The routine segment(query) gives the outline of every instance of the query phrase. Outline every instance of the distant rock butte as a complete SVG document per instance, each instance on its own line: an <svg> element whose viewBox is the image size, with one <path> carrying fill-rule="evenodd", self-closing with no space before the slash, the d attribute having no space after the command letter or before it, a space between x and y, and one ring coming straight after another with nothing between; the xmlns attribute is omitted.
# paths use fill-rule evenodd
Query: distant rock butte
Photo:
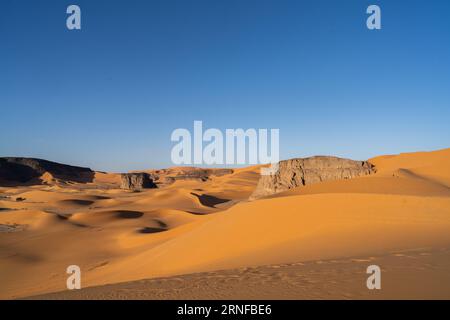
<svg viewBox="0 0 450 320"><path fill-rule="evenodd" d="M192 180L202 182L208 181L211 177L216 176L221 176L231 174L234 172L232 169L208 169L192 167L181 167L177 168L172 168L156 170L152 170L151 174L158 183L165 184L170 184L180 180L183 181L188 180Z"/></svg>
<svg viewBox="0 0 450 320"><path fill-rule="evenodd" d="M279 170L275 175L261 176L256 188L250 199L251 200L274 194L298 187L330 180L349 179L370 174L375 173L375 167L367 161L357 161L335 157L327 156L315 156L315 157L291 159L279 162Z"/></svg>
<svg viewBox="0 0 450 320"><path fill-rule="evenodd" d="M136 172L121 174L121 189L138 190L146 188L160 188L171 184L177 181L190 181L205 182L211 179L211 177L231 174L235 171L231 169L208 169L192 167L174 167L174 168L151 170L144 172Z"/></svg>
<svg viewBox="0 0 450 320"><path fill-rule="evenodd" d="M2 185L31 184L42 184L44 181L40 178L43 176L47 176L64 181L76 182L83 183L92 182L95 172L88 168L67 165L40 159L31 158L9 157L0 158L0 181Z"/></svg>
<svg viewBox="0 0 450 320"><path fill-rule="evenodd" d="M56 184L61 185L76 183L93 183L104 184L103 180L97 180L96 172L92 170L88 168L67 165L41 159L17 157L0 157L0 186L6 186L10 187L24 185ZM171 184L177 181L182 181L189 180L203 182L210 180L214 176L221 176L234 173L233 169L228 169L214 168L208 169L193 167L175 167L167 169L151 170L143 172L135 172L119 174L110 174L117 176L118 180L112 183L107 182L108 187L114 186L129 190L141 190L139 189L162 187ZM104 172L97 172L98 173L107 174Z"/></svg>
<svg viewBox="0 0 450 320"><path fill-rule="evenodd" d="M124 173L126 174L121 174L121 187L122 189L131 190L136 190L134 191L141 190L147 188L155 188L157 187L155 183L154 184L153 179L151 175L147 173Z"/></svg>

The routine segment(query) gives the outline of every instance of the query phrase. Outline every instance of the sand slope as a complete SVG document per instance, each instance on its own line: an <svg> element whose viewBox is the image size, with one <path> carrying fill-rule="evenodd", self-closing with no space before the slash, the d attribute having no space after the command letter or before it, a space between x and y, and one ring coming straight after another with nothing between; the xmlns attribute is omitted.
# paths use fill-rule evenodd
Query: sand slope
<svg viewBox="0 0 450 320"><path fill-rule="evenodd" d="M32 299L200 299L366 299L397 299L401 297L405 299L449 299L450 287L442 284L450 282L450 250L444 249L429 250L425 248L417 250L394 252L381 256L374 256L282 264L215 271L129 282L88 288L81 290L64 291L50 294L30 297ZM367 290L366 283L368 277L366 270L368 264L382 265L382 290Z"/></svg>

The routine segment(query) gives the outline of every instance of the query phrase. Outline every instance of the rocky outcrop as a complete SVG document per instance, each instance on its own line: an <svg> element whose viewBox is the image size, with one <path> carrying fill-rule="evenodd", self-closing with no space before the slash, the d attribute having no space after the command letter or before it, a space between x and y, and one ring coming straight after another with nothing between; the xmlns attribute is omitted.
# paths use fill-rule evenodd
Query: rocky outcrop
<svg viewBox="0 0 450 320"><path fill-rule="evenodd" d="M85 183L92 182L95 172L88 168L66 165L40 159L31 158L5 157L0 159L0 184L5 185L32 184L40 184L44 182L40 179L46 172L56 179L63 181Z"/></svg>
<svg viewBox="0 0 450 320"><path fill-rule="evenodd" d="M194 180L205 181L209 180L211 176L222 176L224 175L233 173L233 170L229 169L208 169L194 168L190 168L188 169L184 169L172 177L176 180Z"/></svg>
<svg viewBox="0 0 450 320"><path fill-rule="evenodd" d="M261 176L256 188L250 199L255 199L281 192L294 188L325 181L343 179L349 179L374 173L375 169L373 165L367 161L357 161L335 157L325 156L314 156L316 157L291 159L279 162L279 169L275 175Z"/></svg>
<svg viewBox="0 0 450 320"><path fill-rule="evenodd" d="M152 175L157 183L163 185L167 185L175 182L176 181L183 181L190 180L202 182L208 181L212 177L217 176L221 176L231 174L234 172L232 169L207 169L191 167L181 167L177 168L173 168L156 170L152 171Z"/></svg>
<svg viewBox="0 0 450 320"><path fill-rule="evenodd" d="M127 173L125 174L121 174L121 188L123 189L136 191L141 190L147 188L155 188L157 187L153 180L152 176L150 174L146 173Z"/></svg>

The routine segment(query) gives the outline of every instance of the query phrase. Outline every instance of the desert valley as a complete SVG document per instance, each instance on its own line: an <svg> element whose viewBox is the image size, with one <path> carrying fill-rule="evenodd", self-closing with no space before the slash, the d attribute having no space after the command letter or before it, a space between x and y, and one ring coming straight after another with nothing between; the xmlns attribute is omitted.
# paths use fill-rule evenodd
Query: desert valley
<svg viewBox="0 0 450 320"><path fill-rule="evenodd" d="M261 166L233 169L208 169L181 167L124 174L99 172L42 160L22 158L0 158L0 298L81 299L337 299L427 298L450 299L450 149L379 156L362 162L330 157L283 160L275 176L260 176ZM379 265L382 271L382 290L371 291L366 288L366 267L373 264ZM66 267L77 264L81 270L81 290L66 290Z"/></svg>

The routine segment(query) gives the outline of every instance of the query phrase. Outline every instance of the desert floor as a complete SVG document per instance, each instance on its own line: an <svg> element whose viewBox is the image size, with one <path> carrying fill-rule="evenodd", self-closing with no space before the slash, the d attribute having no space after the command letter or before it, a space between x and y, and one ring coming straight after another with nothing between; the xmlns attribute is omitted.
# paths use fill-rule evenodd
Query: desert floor
<svg viewBox="0 0 450 320"><path fill-rule="evenodd" d="M369 159L377 168L377 174L349 180L330 181L291 190L259 200L247 201L259 178L259 167L239 169L232 174L213 178L208 181L178 181L164 188L132 193L118 189L118 175L97 173L94 182L86 184L54 184L8 188L0 188L0 298L6 299L32 297L47 298L107 298L140 299L217 298L332 299L429 298L450 299L450 149L436 151L385 156ZM74 264L81 267L83 290L66 291L66 267ZM376 291L366 289L366 268L374 263L382 268L382 290Z"/></svg>

